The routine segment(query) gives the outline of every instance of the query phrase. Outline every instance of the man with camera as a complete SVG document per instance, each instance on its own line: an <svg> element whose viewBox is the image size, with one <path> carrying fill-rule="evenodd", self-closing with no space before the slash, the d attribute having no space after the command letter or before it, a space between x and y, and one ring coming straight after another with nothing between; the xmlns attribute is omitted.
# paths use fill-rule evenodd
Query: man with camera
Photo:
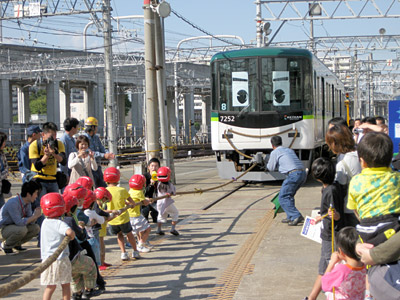
<svg viewBox="0 0 400 300"><path fill-rule="evenodd" d="M31 165L31 171L38 173L34 177L36 181L40 183L42 188L41 192L38 198L35 202L35 207L40 207L40 200L43 195L52 192L59 192L59 186L57 182L57 167L59 162L62 166L67 163L67 159L65 155L65 148L63 143L56 138L57 130L58 129L56 124L52 122L47 122L43 124L42 129L41 138L31 143L29 147L29 157Z"/></svg>

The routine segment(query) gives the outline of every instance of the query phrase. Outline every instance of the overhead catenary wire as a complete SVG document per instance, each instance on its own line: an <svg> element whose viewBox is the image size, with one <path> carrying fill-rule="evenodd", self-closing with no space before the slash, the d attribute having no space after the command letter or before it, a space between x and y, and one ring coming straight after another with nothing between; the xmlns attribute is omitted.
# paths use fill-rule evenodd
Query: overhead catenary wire
<svg viewBox="0 0 400 300"><path fill-rule="evenodd" d="M242 46L241 44L237 44L225 39L221 38L218 37L202 28L192 22L177 12L173 9L172 8L172 13L177 17L194 28L200 31L209 36L213 37L213 38L228 44L235 46Z"/></svg>

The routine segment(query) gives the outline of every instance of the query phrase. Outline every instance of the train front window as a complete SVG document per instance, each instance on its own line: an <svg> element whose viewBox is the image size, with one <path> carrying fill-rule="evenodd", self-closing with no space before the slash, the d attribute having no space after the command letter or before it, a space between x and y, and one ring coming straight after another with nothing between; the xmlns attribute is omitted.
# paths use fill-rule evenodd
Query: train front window
<svg viewBox="0 0 400 300"><path fill-rule="evenodd" d="M261 58L261 83L262 89L261 93L262 101L262 111L280 111L285 112L303 110L309 109L312 99L311 70L310 61L303 58Z"/></svg>
<svg viewBox="0 0 400 300"><path fill-rule="evenodd" d="M254 111L258 111L257 66L257 58L246 58L244 59L233 59L220 61L218 64L219 74L219 94L218 109L221 111L236 111L240 112L245 110L249 112Z"/></svg>

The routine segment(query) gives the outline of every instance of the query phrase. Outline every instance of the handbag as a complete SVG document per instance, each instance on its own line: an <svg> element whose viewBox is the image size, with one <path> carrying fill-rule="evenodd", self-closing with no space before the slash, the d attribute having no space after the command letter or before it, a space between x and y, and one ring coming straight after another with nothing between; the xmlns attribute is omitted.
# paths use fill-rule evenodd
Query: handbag
<svg viewBox="0 0 400 300"><path fill-rule="evenodd" d="M62 172L58 171L55 176L56 177L56 181L58 185L59 189L63 189L67 184L67 176Z"/></svg>
<svg viewBox="0 0 400 300"><path fill-rule="evenodd" d="M11 184L7 179L3 179L2 182L1 190L1 194L9 194L11 189Z"/></svg>

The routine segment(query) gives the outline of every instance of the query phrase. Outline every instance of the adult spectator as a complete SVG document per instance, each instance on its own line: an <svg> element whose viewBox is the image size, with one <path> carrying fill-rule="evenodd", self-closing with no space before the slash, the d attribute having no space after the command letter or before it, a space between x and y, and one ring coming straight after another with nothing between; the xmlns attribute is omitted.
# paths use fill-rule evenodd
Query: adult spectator
<svg viewBox="0 0 400 300"><path fill-rule="evenodd" d="M346 120L344 118L340 117L336 117L331 119L328 121L328 129L335 125L346 126L346 127L348 126Z"/></svg>
<svg viewBox="0 0 400 300"><path fill-rule="evenodd" d="M346 226L356 226L359 222L352 210L347 209L347 194L348 186L352 177L360 173L361 171L361 167L356 149L354 140L351 132L347 126L338 126L336 125L327 130L325 140L332 152L337 155L336 175L335 180L343 187L344 195L346 195L344 199L345 203L344 205L345 209L344 210L345 214L344 218Z"/></svg>
<svg viewBox="0 0 400 300"><path fill-rule="evenodd" d="M8 165L7 160L5 154L3 150L5 147L7 139L7 135L3 132L0 132L0 208L5 204L4 194L9 194L10 184L7 180L8 174Z"/></svg>
<svg viewBox="0 0 400 300"><path fill-rule="evenodd" d="M29 160L29 147L32 142L37 140L40 139L41 135L40 134L42 131L38 125L32 125L27 128L27 140L25 144L23 145L17 153L18 162L18 166L20 171L23 182L24 183L32 178L32 177L36 174L31 171L31 166Z"/></svg>
<svg viewBox="0 0 400 300"><path fill-rule="evenodd" d="M97 170L98 168L96 161L94 157L94 152L89 149L89 141L88 137L84 135L80 135L76 141L76 147L78 150L77 152L73 152L69 155L68 160L68 167L72 170L69 182L69 184L75 183L80 177L85 176L89 177L94 182L93 174L93 170Z"/></svg>
<svg viewBox="0 0 400 300"><path fill-rule="evenodd" d="M85 127L86 135L89 140L89 145L90 149L94 152L95 159L98 166L97 170L93 171L94 182L96 188L101 187L108 187L105 183L103 178L103 174L101 168L101 160L103 157L108 160L111 160L115 158L115 155L107 150L105 148L102 144L98 135L97 134L98 126L98 122L96 118L92 117L88 117L85 121Z"/></svg>
<svg viewBox="0 0 400 300"><path fill-rule="evenodd" d="M351 132L352 132L355 125L355 120L354 119L350 119L349 122L348 126Z"/></svg>
<svg viewBox="0 0 400 300"><path fill-rule="evenodd" d="M47 122L43 124L41 138L31 143L29 147L29 157L32 171L38 173L34 177L41 185L42 189L38 198L35 202L35 207L40 207L40 200L42 196L48 193L54 192L59 193L59 188L56 180L56 176L58 164L65 165L67 162L64 145L61 141L56 139L57 129L57 125L52 122Z"/></svg>
<svg viewBox="0 0 400 300"><path fill-rule="evenodd" d="M63 143L65 148L65 154L67 159L72 152L77 152L76 143L74 136L79 130L79 121L75 118L70 118L70 117L65 119L63 124L65 132L63 134L60 139ZM61 166L61 170L67 177L67 182L69 181L69 177L71 174L71 170L68 166L67 164Z"/></svg>
<svg viewBox="0 0 400 300"><path fill-rule="evenodd" d="M300 223L304 222L304 218L295 206L295 201L294 197L297 191L306 180L307 176L303 164L292 149L288 148L282 146L282 138L279 136L272 136L271 141L273 150L270 155L267 165L267 169L274 172L277 168L279 172L287 175L286 179L283 182L279 194L279 201L282 208L285 212L287 217L281 221L284 223L288 223L289 226L296 226Z"/></svg>
<svg viewBox="0 0 400 300"><path fill-rule="evenodd" d="M391 238L375 247L371 244L365 243L358 243L356 246L356 252L361 258L361 260L364 264L373 266L368 269L368 277L369 287L371 294L375 299L396 300L400 298L400 292L398 288L398 284L400 268L400 232L396 232Z"/></svg>
<svg viewBox="0 0 400 300"><path fill-rule="evenodd" d="M375 118L377 126L378 125L382 125L386 123L385 118L381 117L383 116L379 116Z"/></svg>
<svg viewBox="0 0 400 300"><path fill-rule="evenodd" d="M381 127L376 125L376 119L373 117L366 117L361 120L361 124L358 127L358 128L364 130L361 132L355 132L353 129L353 131L357 145L359 143L365 134L366 133L370 131L377 131L381 132L383 131Z"/></svg>
<svg viewBox="0 0 400 300"><path fill-rule="evenodd" d="M4 240L1 246L6 255L11 255L18 254L13 251L13 248L20 252L27 250L21 246L29 241L34 237L37 236L40 230L39 225L35 224L35 222L41 215L41 209L39 206L32 212L31 204L35 201L41 188L40 184L33 180L28 182L23 183L21 190L21 194L8 200L6 204L0 209L0 222L1 234Z"/></svg>

